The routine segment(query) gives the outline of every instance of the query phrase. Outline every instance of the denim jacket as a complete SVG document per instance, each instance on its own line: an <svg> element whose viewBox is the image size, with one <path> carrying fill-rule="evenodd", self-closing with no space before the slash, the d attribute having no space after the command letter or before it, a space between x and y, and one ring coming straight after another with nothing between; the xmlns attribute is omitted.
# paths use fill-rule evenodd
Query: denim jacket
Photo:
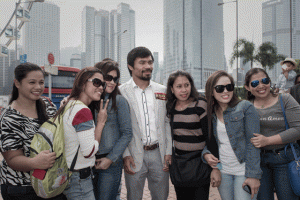
<svg viewBox="0 0 300 200"><path fill-rule="evenodd" d="M229 140L233 150L239 162L241 163L245 162L245 176L248 178L255 178L260 179L262 175L262 171L260 167L260 149L255 147L249 140L253 137L253 133L260 133L260 124L259 117L258 113L253 105L248 101L242 100L234 107L229 107L223 112L223 116L227 134L228 134ZM215 114L213 114L212 122L213 128L213 132L219 147L219 142L217 134L217 118ZM202 154L211 153L205 148Z"/></svg>
<svg viewBox="0 0 300 200"><path fill-rule="evenodd" d="M109 102L107 109L107 120L103 129L100 143L98 153L103 154L109 153L106 157L115 162L122 157L123 153L128 145L132 138L132 130L130 112L129 106L127 101L122 95L117 95L116 99L117 111L111 109L112 105L112 101ZM105 98L106 99L108 98L108 93ZM106 100L102 103L105 105Z"/></svg>

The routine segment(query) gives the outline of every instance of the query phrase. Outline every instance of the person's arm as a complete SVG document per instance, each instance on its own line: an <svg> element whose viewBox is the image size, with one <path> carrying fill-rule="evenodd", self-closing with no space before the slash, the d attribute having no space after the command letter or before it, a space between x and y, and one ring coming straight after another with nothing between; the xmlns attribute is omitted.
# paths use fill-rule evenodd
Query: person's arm
<svg viewBox="0 0 300 200"><path fill-rule="evenodd" d="M260 122L258 113L255 108L250 102L246 102L246 107L244 114L244 118L245 132L246 140L245 163L246 167L245 165L246 172L245 170L245 175L247 178L244 182L242 186L243 188L246 184L247 185L251 188L251 198L253 198L255 193L257 193L260 186L260 180L262 175L262 171L260 167L260 149L255 147L251 142L251 138L254 137L253 133L259 133L260 131Z"/></svg>
<svg viewBox="0 0 300 200"><path fill-rule="evenodd" d="M117 98L117 110L118 108L117 114L117 118L118 122L117 122L116 126L119 126L120 130L120 134L121 136L116 143L113 148L109 153L107 157L109 159L113 162L114 162L121 157L132 138L132 125L131 120L130 109L128 103L124 97L120 96L120 98Z"/></svg>
<svg viewBox="0 0 300 200"><path fill-rule="evenodd" d="M20 150L10 150L6 152L2 152L2 154L9 167L13 169L13 170L27 172L31 171L35 169L47 169L51 167L52 167L55 162L56 157L56 153L54 152L51 153L49 150L46 150L41 152L35 157L34 158L26 157L22 149L18 149Z"/></svg>
<svg viewBox="0 0 300 200"><path fill-rule="evenodd" d="M70 117L70 120L72 120L72 126L74 127L77 134L77 138L80 146L80 150L82 154L86 159L95 155L98 149L99 144L102 132L103 127L102 129L103 124L98 122L96 128L94 123L92 114L90 109L86 107L79 107L79 105L76 109L77 104L73 109L73 111L78 108L78 110L73 118ZM99 114L98 117L99 119Z"/></svg>
<svg viewBox="0 0 300 200"><path fill-rule="evenodd" d="M244 123L246 142L245 169L246 169L245 176L248 178L253 178L260 179L262 175L262 171L260 167L260 149L255 147L251 142L251 137L252 139L254 137L253 133L260 133L260 122L258 113L255 108L250 102L246 101L245 109L244 114Z"/></svg>
<svg viewBox="0 0 300 200"><path fill-rule="evenodd" d="M295 71L293 70L292 70L287 73L287 77L286 77L288 81L293 81L296 77L297 75Z"/></svg>
<svg viewBox="0 0 300 200"><path fill-rule="evenodd" d="M54 162L55 162L56 156L55 152L51 153L48 151L43 151L39 153L36 157L32 158L25 156L23 150L23 138L16 133L21 133L25 131L19 123L11 123L12 118L8 117L3 117L0 123L0 135L1 139L0 146L0 150L3 156L7 163L13 170L20 171L28 172L35 169L47 169L53 166Z"/></svg>

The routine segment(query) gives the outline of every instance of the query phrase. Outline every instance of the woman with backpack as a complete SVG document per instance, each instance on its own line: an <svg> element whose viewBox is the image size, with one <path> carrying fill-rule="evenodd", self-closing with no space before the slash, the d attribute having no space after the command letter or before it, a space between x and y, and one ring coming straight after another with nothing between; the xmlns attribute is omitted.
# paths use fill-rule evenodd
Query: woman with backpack
<svg viewBox="0 0 300 200"><path fill-rule="evenodd" d="M11 97L8 107L2 109L0 119L0 150L4 158L0 170L1 190L2 198L5 200L36 200L43 199L36 195L31 185L30 176L29 171L36 169L47 169L53 166L56 158L55 153L51 153L48 151L43 151L34 158L29 158L30 154L29 148L33 137L43 122L52 117L56 110L57 109L53 108L48 100L44 101L41 97L44 90L44 71L38 66L31 63L19 64L15 69L15 78ZM65 199L64 195L60 195L51 199Z"/></svg>
<svg viewBox="0 0 300 200"><path fill-rule="evenodd" d="M101 70L104 74L104 78L106 85L104 102L110 100L108 104L107 111L108 116L102 134L101 140L98 151L96 155L97 160L96 160L94 184L95 196L97 200L115 200L118 194L121 179L123 164L122 156L132 137L131 119L129 106L126 99L119 93L118 85L120 77L120 73L117 62L110 60L97 63L95 67ZM94 121L97 121L96 116Z"/></svg>
<svg viewBox="0 0 300 200"><path fill-rule="evenodd" d="M106 84L104 80L102 72L98 69L93 67L88 67L81 70L76 76L72 90L67 102L57 112L56 117L64 113L62 117L64 126L65 150L67 164L70 170L73 159L77 156L75 160L75 165L71 175L69 184L63 193L66 195L67 199L77 200L76 199L94 200L95 198L93 190L92 177L92 168L95 164L95 155L98 149L101 137L102 131L106 121L107 115L106 109L109 101L108 100L103 108L103 100L101 96L105 90ZM90 110L88 106L93 103L100 103L100 107L98 104L99 111L97 117L97 125L94 124L93 117L94 110ZM63 110L67 107L70 108L65 111Z"/></svg>

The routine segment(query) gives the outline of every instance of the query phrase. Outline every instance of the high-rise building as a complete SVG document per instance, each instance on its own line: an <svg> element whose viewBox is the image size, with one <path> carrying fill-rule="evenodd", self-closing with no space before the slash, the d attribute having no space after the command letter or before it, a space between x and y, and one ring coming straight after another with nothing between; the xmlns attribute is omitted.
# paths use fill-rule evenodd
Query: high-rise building
<svg viewBox="0 0 300 200"><path fill-rule="evenodd" d="M81 69L81 54L72 54L70 61L70 66L73 67L80 69Z"/></svg>
<svg viewBox="0 0 300 200"><path fill-rule="evenodd" d="M52 53L55 58L55 64L60 64L60 8L53 3L47 1L43 3L34 3L31 9L30 14L30 22L26 22L24 26L22 37L23 37L23 53L27 54L27 61L34 63L38 65L43 65L48 63L47 58L48 53Z"/></svg>
<svg viewBox="0 0 300 200"><path fill-rule="evenodd" d="M129 51L135 47L135 13L130 7L130 5L124 3L120 3L115 11L113 10L109 13L108 11L102 10L97 11L95 8L87 6L84 9L82 13L82 56L81 58L83 67L87 66L91 66L107 57L111 58L119 63L120 71L122 75L121 78L120 83L123 83L130 79L130 76L127 67L127 55Z"/></svg>
<svg viewBox="0 0 300 200"><path fill-rule="evenodd" d="M104 10L98 10L100 11L95 11L95 63L99 62L105 58L109 57L109 12Z"/></svg>
<svg viewBox="0 0 300 200"><path fill-rule="evenodd" d="M173 70L182 69L190 73L193 77L197 89L204 88L207 79L215 70L224 69L224 43L223 20L223 9L216 4L223 2L221 0L164 0L164 59L167 77Z"/></svg>
<svg viewBox="0 0 300 200"><path fill-rule="evenodd" d="M269 41L275 44L277 48L279 54L282 54L288 57L291 57L295 59L299 59L300 57L300 2L299 0L268 0L262 4L262 41L265 42ZM274 82L276 82L277 78L282 71L279 62L272 70L268 70L269 75ZM290 16L292 16L292 23L290 23ZM292 40L292 50L290 46Z"/></svg>
<svg viewBox="0 0 300 200"><path fill-rule="evenodd" d="M153 52L154 63L153 64L152 80L153 80L155 81L157 76L159 76L159 53L157 52Z"/></svg>
<svg viewBox="0 0 300 200"><path fill-rule="evenodd" d="M82 13L82 38L81 43L82 41L82 68L89 66L93 66L95 63L95 8L89 6L85 6Z"/></svg>
<svg viewBox="0 0 300 200"><path fill-rule="evenodd" d="M79 46L77 47L69 47L61 48L60 51L60 65L65 66L70 66L70 60L72 56L72 54L80 54L81 52L81 47Z"/></svg>
<svg viewBox="0 0 300 200"><path fill-rule="evenodd" d="M15 62L15 50L9 50L8 56L6 57L0 57L0 95L7 95L11 94L14 76L14 72L15 66L17 66ZM19 63L20 62L16 63L19 64Z"/></svg>

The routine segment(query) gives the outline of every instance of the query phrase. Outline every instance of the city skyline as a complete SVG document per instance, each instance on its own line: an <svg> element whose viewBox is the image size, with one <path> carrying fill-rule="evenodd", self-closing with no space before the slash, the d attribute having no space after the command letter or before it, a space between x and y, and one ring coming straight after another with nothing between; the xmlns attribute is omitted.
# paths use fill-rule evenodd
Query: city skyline
<svg viewBox="0 0 300 200"><path fill-rule="evenodd" d="M111 10L115 9L118 4L122 2L129 4L136 13L136 46L146 46L153 52L159 52L161 62L163 59L163 0L153 0L155 1L145 0L138 1L132 0L126 0L122 1L118 0L102 1L97 2L89 0L85 1L55 0L50 0L61 8L61 30L60 37L61 43L60 48L69 47L78 47L81 43L81 13L85 5L96 7L96 9ZM253 40L256 46L260 45L262 40L261 23L261 4L264 0L239 0L239 34L240 38L245 38L252 41ZM231 54L236 37L235 32L235 3L227 3L223 5L224 13L224 33L225 37L224 44L224 48L227 64ZM6 22L10 16L2 17L7 12L9 16L13 12L15 5L12 1L5 0L5 10L0 8L1 21L0 28L3 28L3 22ZM1 44L3 39L1 37ZM226 0L225 2L230 2Z"/></svg>

